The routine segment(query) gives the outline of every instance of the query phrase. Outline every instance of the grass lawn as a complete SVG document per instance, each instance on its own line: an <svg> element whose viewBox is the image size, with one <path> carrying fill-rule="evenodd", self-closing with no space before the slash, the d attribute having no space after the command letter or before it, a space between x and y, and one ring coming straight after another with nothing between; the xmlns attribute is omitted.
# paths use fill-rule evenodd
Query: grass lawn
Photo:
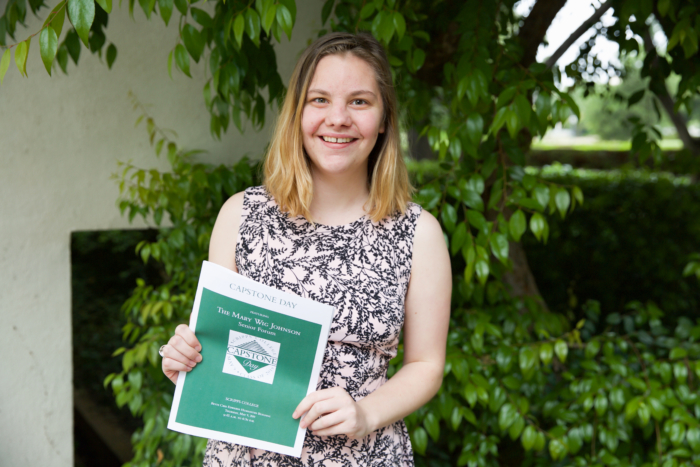
<svg viewBox="0 0 700 467"><path fill-rule="evenodd" d="M631 141L607 140L603 140L591 143L577 143L575 140L571 142L573 144L566 144L565 140L560 141L533 141L531 149L541 151L567 149L581 151L629 151L631 148ZM664 150L677 150L682 149L683 145L679 139L665 139L660 141L660 147Z"/></svg>

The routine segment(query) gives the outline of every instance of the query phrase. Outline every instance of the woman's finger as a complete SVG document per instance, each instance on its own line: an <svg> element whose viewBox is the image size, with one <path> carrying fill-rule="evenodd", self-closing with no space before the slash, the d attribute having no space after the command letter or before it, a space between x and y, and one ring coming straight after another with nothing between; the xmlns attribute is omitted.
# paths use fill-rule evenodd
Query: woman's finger
<svg viewBox="0 0 700 467"><path fill-rule="evenodd" d="M344 422L346 418L338 411L337 411L321 416L312 422L308 427L308 429L315 433L320 430L326 429L334 426Z"/></svg>
<svg viewBox="0 0 700 467"><path fill-rule="evenodd" d="M180 362L167 357L163 359L163 371L172 371L176 372L183 371L189 372L193 368Z"/></svg>
<svg viewBox="0 0 700 467"><path fill-rule="evenodd" d="M197 360L191 358L181 352L177 347L170 345L166 345L163 349L163 356L165 360L166 356L169 359L191 367L195 367ZM195 359L198 354L197 355L195 351ZM200 358L201 361L201 355Z"/></svg>
<svg viewBox="0 0 700 467"><path fill-rule="evenodd" d="M201 354L187 342L185 340L180 334L176 334L169 340L168 344L164 350L164 355L166 349L170 348L174 349L188 359L193 361L198 362L202 360Z"/></svg>
<svg viewBox="0 0 700 467"><path fill-rule="evenodd" d="M333 394L328 392L331 390L326 389L313 392L309 394L302 400L294 411L292 415L294 419L301 417L305 413L309 411L314 404L322 400L328 399L334 396Z"/></svg>
<svg viewBox="0 0 700 467"><path fill-rule="evenodd" d="M175 331L175 335L182 337L187 344L198 352L201 351L201 345L195 335L193 331L185 324L181 324L177 326Z"/></svg>

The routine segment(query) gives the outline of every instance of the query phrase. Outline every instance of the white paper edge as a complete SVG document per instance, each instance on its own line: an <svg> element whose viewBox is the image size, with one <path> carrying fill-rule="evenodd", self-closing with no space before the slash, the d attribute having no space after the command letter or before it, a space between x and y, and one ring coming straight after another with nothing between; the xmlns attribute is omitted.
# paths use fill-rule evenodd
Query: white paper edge
<svg viewBox="0 0 700 467"><path fill-rule="evenodd" d="M196 331L196 324L204 286L203 281L216 281L212 274L224 275L230 277L226 282L233 280L251 289L261 289L279 296L292 295L297 302L304 305L304 313L292 311L280 305L261 300L256 297L232 293L226 284L207 284L208 289L221 294L252 305L270 309L279 313L319 324L322 326L312 369L312 373L306 395L316 390L327 339L329 335L333 312L328 315L328 309L333 307L299 296L265 286L243 276L227 268L208 261L203 261L189 326L192 331ZM175 421L187 372L180 372L178 376L167 428L171 430L200 437L215 439L292 456L300 458L306 430L299 427L293 448L283 445L218 431L205 429L179 423Z"/></svg>

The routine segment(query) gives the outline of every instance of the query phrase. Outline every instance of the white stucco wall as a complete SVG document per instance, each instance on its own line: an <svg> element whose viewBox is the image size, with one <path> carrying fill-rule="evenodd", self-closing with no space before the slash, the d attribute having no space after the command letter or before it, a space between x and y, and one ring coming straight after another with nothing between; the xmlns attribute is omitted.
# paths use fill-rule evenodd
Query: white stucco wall
<svg viewBox="0 0 700 467"><path fill-rule="evenodd" d="M121 217L115 203L119 191L109 175L116 170L116 161L131 159L139 166L165 168L165 162L156 160L143 126L133 128L137 116L126 94L132 90L144 104L151 104L150 111L159 126L175 130L183 147L206 149L211 153L203 159L213 162L233 161L245 154L256 155L264 149L270 125L258 135L249 129L243 137L232 129L219 143L209 135L209 118L202 99L203 65L193 66L193 80L173 70L174 81L167 75L167 55L177 41L177 14L167 29L158 16L148 22L137 6L134 22L128 16L127 2L119 9L116 2L107 30L107 38L118 46L118 56L112 70L83 48L78 68L70 63L67 77L59 71L49 78L39 57L38 37L32 42L27 67L29 79L21 78L13 63L0 90L0 330L3 340L0 350L0 464L10 466L72 467L73 461L70 263L70 232L78 230L129 228L127 220ZM286 80L301 49L320 26L321 0L298 0L298 15L293 42L277 47L279 70ZM51 8L42 11L42 20L28 14L28 30L17 32L20 39L38 30Z"/></svg>

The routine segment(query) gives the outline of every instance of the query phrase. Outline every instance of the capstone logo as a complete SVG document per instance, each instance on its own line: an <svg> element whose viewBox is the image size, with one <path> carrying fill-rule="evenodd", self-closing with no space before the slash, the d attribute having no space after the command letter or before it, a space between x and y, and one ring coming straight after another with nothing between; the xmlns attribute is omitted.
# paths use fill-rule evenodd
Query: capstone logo
<svg viewBox="0 0 700 467"><path fill-rule="evenodd" d="M280 343L230 330L229 341L224 364L223 372L229 374L269 384L273 383L276 368L279 354Z"/></svg>

